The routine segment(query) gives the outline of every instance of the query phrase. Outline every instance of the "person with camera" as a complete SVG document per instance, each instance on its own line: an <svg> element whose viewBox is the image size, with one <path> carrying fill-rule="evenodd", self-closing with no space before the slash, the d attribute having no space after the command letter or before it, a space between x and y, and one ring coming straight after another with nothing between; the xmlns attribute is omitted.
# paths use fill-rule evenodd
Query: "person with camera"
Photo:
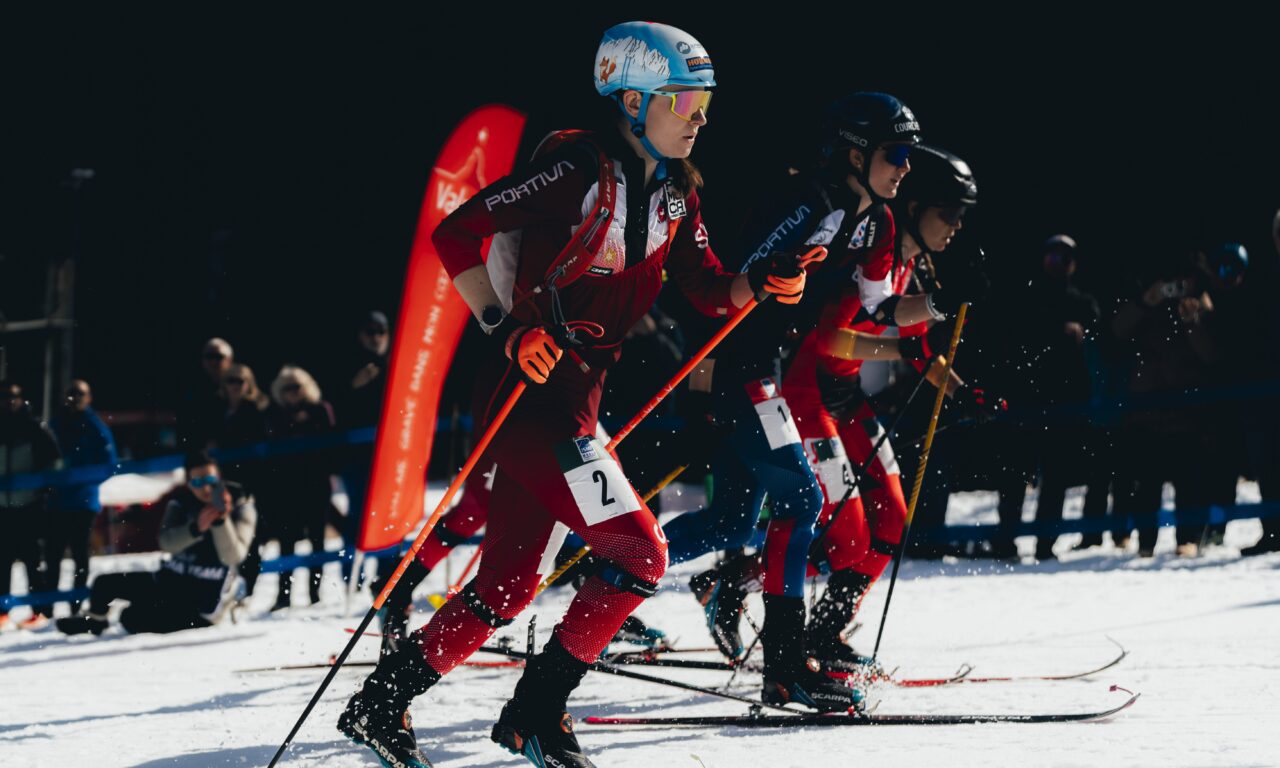
<svg viewBox="0 0 1280 768"><path fill-rule="evenodd" d="M157 571L104 574L93 580L88 612L56 621L56 625L63 634L101 634L109 625L106 612L113 601L122 600L131 603L119 616L121 626L130 633L166 633L217 624L233 601L238 564L245 558L254 536L257 515L252 497L234 482L223 482L217 462L204 451L189 454L183 463L187 481L167 505L159 535L159 547L170 555Z"/></svg>

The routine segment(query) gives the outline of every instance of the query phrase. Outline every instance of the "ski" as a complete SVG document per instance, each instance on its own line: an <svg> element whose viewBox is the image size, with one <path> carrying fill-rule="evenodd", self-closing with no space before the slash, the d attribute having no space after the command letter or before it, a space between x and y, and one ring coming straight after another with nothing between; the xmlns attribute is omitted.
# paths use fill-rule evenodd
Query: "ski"
<svg viewBox="0 0 1280 768"><path fill-rule="evenodd" d="M665 686L748 704L757 709L769 709L794 714L803 714L803 711L764 702L760 700L735 694L720 690L686 683L622 669L597 660L587 668L591 671L625 677ZM481 646L480 651L523 660L528 658L531 654L499 646Z"/></svg>
<svg viewBox="0 0 1280 768"><path fill-rule="evenodd" d="M892 673L885 677L876 677L873 682L884 682L897 687L933 687L969 683L978 683L1073 680L1091 677L1116 666L1127 657L1128 651L1113 640L1118 649L1117 655L1099 666L1068 674L1039 674L1004 676L972 676L974 666L965 663L952 676L932 678L899 678ZM758 667L750 662L734 662L719 660L696 660L667 658L668 652L655 652L635 651L610 656L607 663L616 664L721 671L731 671L742 669L758 671ZM848 673L854 677L858 673Z"/></svg>
<svg viewBox="0 0 1280 768"><path fill-rule="evenodd" d="M891 679L894 685L902 687L927 687L966 683L1016 682L1035 681L1060 681L1086 678L1100 673L1116 666L1127 657L1129 651L1112 638L1108 637L1109 641L1116 645L1118 652L1116 656L1100 666L1083 671L1067 674L1040 674L1005 676L971 676L973 667L965 664L954 677L948 678Z"/></svg>
<svg viewBox="0 0 1280 768"><path fill-rule="evenodd" d="M833 714L809 714L775 715L753 714L737 716L647 717L610 717L592 716L584 718L582 722L593 725L631 726L636 725L679 726L770 727L928 725L959 725L989 723L1046 723L1095 721L1111 717L1133 705L1141 695L1112 685L1111 691L1123 691L1129 697L1117 706L1102 710L1074 713L1008 714L871 714L855 715Z"/></svg>
<svg viewBox="0 0 1280 768"><path fill-rule="evenodd" d="M333 666L334 661L332 658L329 662L274 666L234 670L235 674L248 674L284 671L295 671L325 669ZM491 661L467 660L462 662L460 666L466 666L482 668L523 668L523 661L513 659L505 661ZM377 661L348 661L343 664L343 668L371 668L376 666Z"/></svg>

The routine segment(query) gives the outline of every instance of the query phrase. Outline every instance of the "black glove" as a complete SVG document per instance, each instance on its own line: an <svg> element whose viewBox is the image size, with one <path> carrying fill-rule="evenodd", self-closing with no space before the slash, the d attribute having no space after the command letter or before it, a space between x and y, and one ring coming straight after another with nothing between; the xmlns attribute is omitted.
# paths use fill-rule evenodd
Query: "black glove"
<svg viewBox="0 0 1280 768"><path fill-rule="evenodd" d="M924 335L901 337L898 343L899 355L905 360L929 360L939 354L943 354L948 350L954 327L954 319L933 324Z"/></svg>
<svg viewBox="0 0 1280 768"><path fill-rule="evenodd" d="M821 401L824 407L836 420L841 421L852 418L858 409L866 401L866 396L861 387L859 376L847 377L834 375L820 368L817 372L817 383Z"/></svg>
<svg viewBox="0 0 1280 768"><path fill-rule="evenodd" d="M956 389L952 396L952 401L966 418L972 418L979 422L985 422L1008 412L1008 404L1005 399L982 388L965 385Z"/></svg>

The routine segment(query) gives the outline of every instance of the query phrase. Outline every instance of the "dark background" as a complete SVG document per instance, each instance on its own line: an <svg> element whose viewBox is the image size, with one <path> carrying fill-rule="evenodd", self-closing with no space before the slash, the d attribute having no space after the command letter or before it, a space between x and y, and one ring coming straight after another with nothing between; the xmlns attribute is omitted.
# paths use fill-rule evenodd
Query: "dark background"
<svg viewBox="0 0 1280 768"><path fill-rule="evenodd" d="M93 168L97 176L79 194L76 373L93 382L100 408L170 406L197 366L200 343L212 334L226 337L266 383L286 360L323 370L336 350L350 342L359 314L377 306L394 316L423 190L436 153L455 122L480 103L504 102L533 112L538 127L568 127L592 100L591 66L600 31L628 14L556 6L515 14L478 4L459 15L293 14L78 16L5 23L0 198L0 309L10 321L40 316L46 263L72 248L73 193L62 183L73 167ZM895 92L916 111L926 138L970 160L983 191L976 228L1002 284L1014 286L1038 267L1038 245L1049 233L1069 231L1081 244L1086 279L1120 285L1126 276L1213 240L1242 240L1256 263L1274 259L1269 222L1280 202L1273 25L1237 14L1155 15L1129 19L1098 11L983 14L958 3L942 14L900 4L874 11L857 2L810 8L787 2L771 16L700 5L646 15L686 29L708 47L720 86L694 157L708 179L703 199L714 244L798 151L826 100L857 89ZM9 371L38 396L40 350L31 334L8 338Z"/></svg>

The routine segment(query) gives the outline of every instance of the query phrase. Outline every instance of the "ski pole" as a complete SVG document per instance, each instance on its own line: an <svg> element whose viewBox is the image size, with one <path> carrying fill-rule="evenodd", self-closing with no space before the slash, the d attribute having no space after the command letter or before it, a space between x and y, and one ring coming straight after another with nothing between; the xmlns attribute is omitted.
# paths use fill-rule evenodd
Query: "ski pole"
<svg viewBox="0 0 1280 768"><path fill-rule="evenodd" d="M670 380L611 440L605 449L611 451L685 378L749 315L752 310L771 295L762 291L746 302L738 312L699 349L677 372ZM823 261L827 255L825 247L817 246L798 257L795 265L799 275L810 263Z"/></svg>
<svg viewBox="0 0 1280 768"><path fill-rule="evenodd" d="M670 394L673 389L695 369L750 313L762 300L754 297L748 301L735 316L731 319L705 343L641 409L632 419L625 424L606 446L607 451L612 452L621 441Z"/></svg>
<svg viewBox="0 0 1280 768"><path fill-rule="evenodd" d="M891 578L872 656L873 664L877 657L901 561L903 558L913 516L923 484L925 473L950 375L969 304L965 303L960 306L952 334L941 380L939 385L918 466L914 479L903 531L898 547L893 559Z"/></svg>
<svg viewBox="0 0 1280 768"><path fill-rule="evenodd" d="M274 767L362 636L435 526L462 485L527 387L525 381L519 381L472 451L466 462L455 478L377 597L339 656L335 660L324 679L299 718L268 764L268 768Z"/></svg>
<svg viewBox="0 0 1280 768"><path fill-rule="evenodd" d="M814 541L818 541L831 527L850 500L859 480L864 477L877 457L879 450L888 440L890 436L896 433L902 419L927 379L927 375L921 375L889 429L882 433L866 458L854 474L839 504L823 526L815 532Z"/></svg>

